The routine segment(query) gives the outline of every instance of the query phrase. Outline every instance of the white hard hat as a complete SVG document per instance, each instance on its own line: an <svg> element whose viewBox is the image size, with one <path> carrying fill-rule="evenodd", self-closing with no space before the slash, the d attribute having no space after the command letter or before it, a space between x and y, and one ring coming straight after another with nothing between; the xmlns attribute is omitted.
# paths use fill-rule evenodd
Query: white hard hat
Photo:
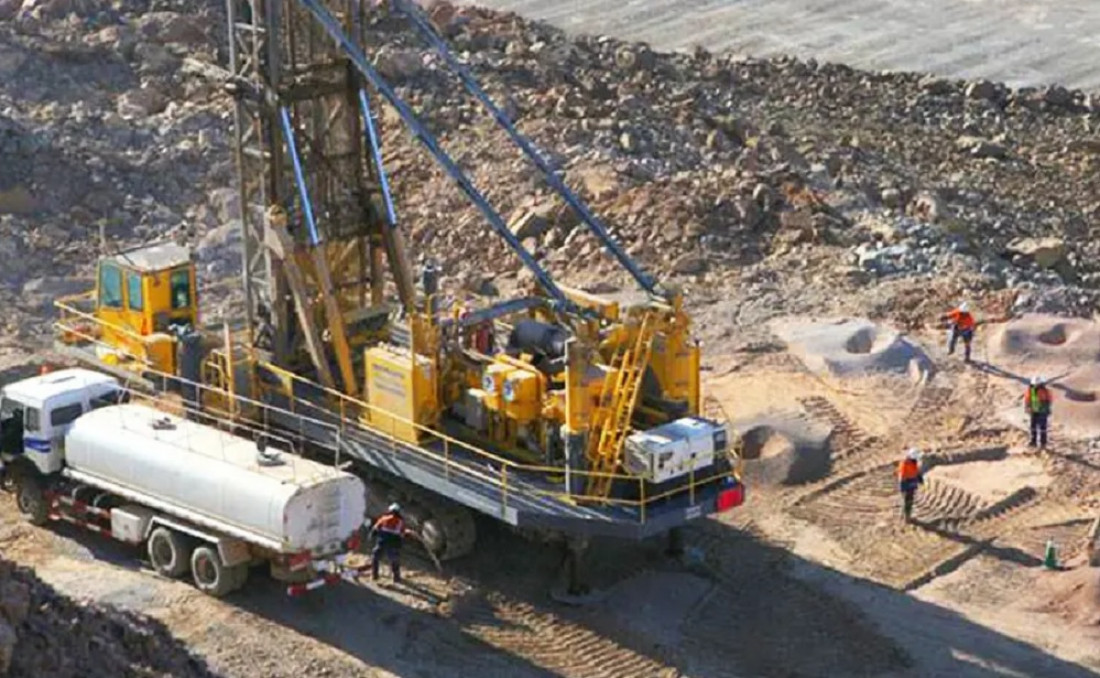
<svg viewBox="0 0 1100 678"><path fill-rule="evenodd" d="M963 302L959 305L958 310L965 313L969 311L969 305L967 302Z"/></svg>
<svg viewBox="0 0 1100 678"><path fill-rule="evenodd" d="M397 513L401 511L401 506L397 503L392 503L388 508L388 512L393 513Z"/></svg>
<svg viewBox="0 0 1100 678"><path fill-rule="evenodd" d="M910 448L906 454L906 458L912 460L916 461L920 459L921 454L919 449L915 448Z"/></svg>
<svg viewBox="0 0 1100 678"><path fill-rule="evenodd" d="M1033 387L1034 386L1044 383L1043 377L1039 375L1031 376L1030 383Z"/></svg>

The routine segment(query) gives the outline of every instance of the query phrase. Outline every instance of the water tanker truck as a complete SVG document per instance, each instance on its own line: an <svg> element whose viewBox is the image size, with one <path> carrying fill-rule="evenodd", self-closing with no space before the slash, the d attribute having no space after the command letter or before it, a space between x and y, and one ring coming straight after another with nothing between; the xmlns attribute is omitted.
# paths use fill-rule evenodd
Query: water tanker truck
<svg viewBox="0 0 1100 678"><path fill-rule="evenodd" d="M243 586L253 566L267 565L273 578L286 582L291 596L337 581L353 572L344 566L345 554L357 548L366 510L366 487L358 477L323 464L270 449L262 437L255 441L132 401L115 378L85 369L65 369L10 384L0 391L0 461L15 492L19 511L34 525L60 519L136 546L144 546L152 566L161 576L182 577L189 574L201 592L221 597Z"/></svg>

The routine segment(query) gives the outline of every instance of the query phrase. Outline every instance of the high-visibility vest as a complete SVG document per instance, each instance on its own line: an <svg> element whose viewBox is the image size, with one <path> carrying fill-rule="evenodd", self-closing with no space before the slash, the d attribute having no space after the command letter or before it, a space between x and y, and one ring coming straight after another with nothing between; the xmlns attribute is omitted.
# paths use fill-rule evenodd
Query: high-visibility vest
<svg viewBox="0 0 1100 678"><path fill-rule="evenodd" d="M1049 390L1045 387L1030 387L1025 397L1027 400L1028 408L1031 413L1040 414L1049 412L1051 400L1051 395Z"/></svg>
<svg viewBox="0 0 1100 678"><path fill-rule="evenodd" d="M899 481L903 482L915 479L920 476L920 469L918 463L914 460L906 459L899 463L897 474Z"/></svg>
<svg viewBox="0 0 1100 678"><path fill-rule="evenodd" d="M950 312L948 316L958 330L963 331L975 329L976 322L972 314L968 312L963 312L956 309Z"/></svg>
<svg viewBox="0 0 1100 678"><path fill-rule="evenodd" d="M374 527L379 532L385 534L399 537L403 536L405 532L405 528L403 520L398 515L391 513L386 513L377 520Z"/></svg>

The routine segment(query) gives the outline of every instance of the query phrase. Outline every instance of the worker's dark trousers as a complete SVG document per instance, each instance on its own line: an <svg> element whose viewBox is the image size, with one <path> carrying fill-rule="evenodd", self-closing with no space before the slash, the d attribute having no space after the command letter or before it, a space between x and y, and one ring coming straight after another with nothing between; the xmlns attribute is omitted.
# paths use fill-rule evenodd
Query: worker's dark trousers
<svg viewBox="0 0 1100 678"><path fill-rule="evenodd" d="M1048 439L1048 425L1049 413L1031 413L1030 418L1030 447L1046 447Z"/></svg>
<svg viewBox="0 0 1100 678"><path fill-rule="evenodd" d="M908 521L911 517L917 487L914 483L913 485L907 485L901 489L903 497L903 517Z"/></svg>
<svg viewBox="0 0 1100 678"><path fill-rule="evenodd" d="M964 354L966 362L971 360L971 344L973 336L973 330L960 330L956 327L952 327L952 330L949 343L949 355L953 354L958 339L962 337L964 344Z"/></svg>
<svg viewBox="0 0 1100 678"><path fill-rule="evenodd" d="M401 578L400 573L400 544L389 540L383 540L379 539L373 547L371 556L372 578L378 580L381 561L383 553L389 562L392 576L395 582L399 582Z"/></svg>

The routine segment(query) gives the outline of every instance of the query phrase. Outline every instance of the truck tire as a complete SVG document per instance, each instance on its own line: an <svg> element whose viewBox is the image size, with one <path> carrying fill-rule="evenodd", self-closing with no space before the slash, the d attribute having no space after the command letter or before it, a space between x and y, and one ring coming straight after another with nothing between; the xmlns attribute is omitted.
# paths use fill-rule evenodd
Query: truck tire
<svg viewBox="0 0 1100 678"><path fill-rule="evenodd" d="M147 550L150 561L155 571L163 576L171 578L178 578L187 573L191 565L191 550L192 546L188 538L164 526L155 529L150 536L147 543Z"/></svg>
<svg viewBox="0 0 1100 678"><path fill-rule="evenodd" d="M240 586L240 576L236 569L224 566L215 548L206 545L202 545L195 549L191 558L191 567L193 579L197 588L204 593L213 597L221 598Z"/></svg>
<svg viewBox="0 0 1100 678"><path fill-rule="evenodd" d="M37 478L29 472L20 473L17 479L17 505L19 510L32 525L41 526L48 523L49 507L43 492L41 484Z"/></svg>

